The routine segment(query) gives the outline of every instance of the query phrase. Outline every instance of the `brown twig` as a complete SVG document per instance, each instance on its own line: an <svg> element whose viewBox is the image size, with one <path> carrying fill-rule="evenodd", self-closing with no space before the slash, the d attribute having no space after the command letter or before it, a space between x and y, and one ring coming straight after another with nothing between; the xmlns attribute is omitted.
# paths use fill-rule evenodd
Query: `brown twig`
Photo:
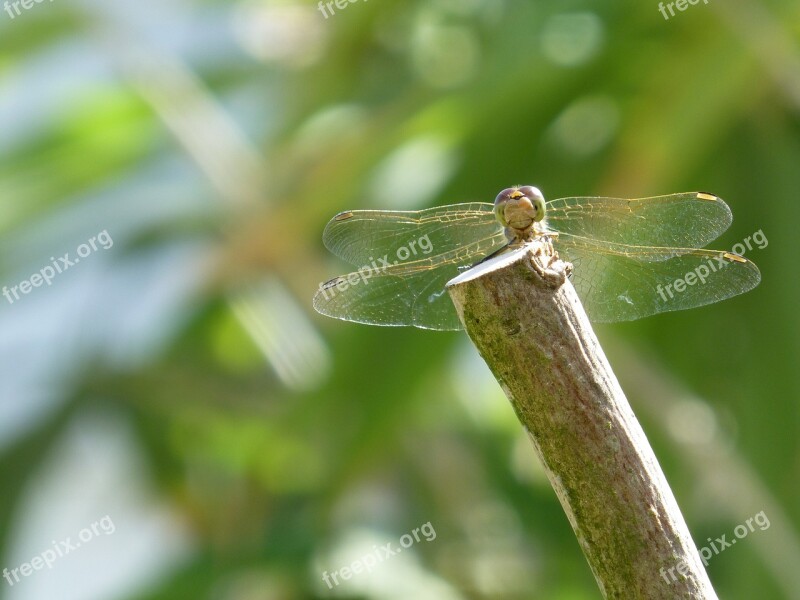
<svg viewBox="0 0 800 600"><path fill-rule="evenodd" d="M568 277L569 265L558 259L548 241L540 238L526 246L486 262L450 282L448 288L465 329L504 390L535 447L605 598L689 599L717 599L673 495L652 450L609 365Z"/></svg>

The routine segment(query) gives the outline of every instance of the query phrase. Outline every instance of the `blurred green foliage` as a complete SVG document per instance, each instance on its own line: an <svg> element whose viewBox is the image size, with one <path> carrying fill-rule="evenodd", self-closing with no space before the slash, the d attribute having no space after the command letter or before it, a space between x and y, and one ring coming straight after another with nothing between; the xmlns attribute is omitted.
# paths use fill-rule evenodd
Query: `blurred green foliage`
<svg viewBox="0 0 800 600"><path fill-rule="evenodd" d="M116 243L13 304L0 299L0 527L1 567L11 568L106 513L115 518L116 534L13 586L0 582L2 598L270 599L306 598L527 598L569 600L601 597L568 523L507 401L463 334L372 328L322 319L309 306L318 284L343 270L321 245L321 230L336 211L363 207L410 208L492 198L513 183L538 185L548 198L584 195L639 197L691 190L711 190L731 205L735 224L714 247L725 249L761 229L771 244L751 256L764 276L756 291L720 304L597 329L611 361L656 450L699 547L764 509L773 525L711 560L708 571L721 598L799 598L800 448L798 277L790 263L800 215L800 5L788 0L710 0L664 21L656 3L518 2L507 0L431 0L403 3L357 2L326 18L312 2L59 2L0 17L0 282L11 287L104 229ZM330 591L321 577L429 521L437 536Z"/></svg>

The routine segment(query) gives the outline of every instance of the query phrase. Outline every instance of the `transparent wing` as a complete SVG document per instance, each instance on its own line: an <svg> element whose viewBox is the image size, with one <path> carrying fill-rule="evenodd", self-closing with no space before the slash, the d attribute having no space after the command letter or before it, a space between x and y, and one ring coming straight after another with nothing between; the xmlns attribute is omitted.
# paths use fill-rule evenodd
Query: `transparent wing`
<svg viewBox="0 0 800 600"><path fill-rule="evenodd" d="M344 320L375 325L395 326L412 325L423 329L452 330L462 329L454 307L445 289L445 284L459 273L459 267L471 265L508 243L502 231L498 230L494 234L468 244L437 255L403 264L392 265L381 270L361 269L348 275L335 278L324 284L314 297L313 306L321 314Z"/></svg>
<svg viewBox="0 0 800 600"><path fill-rule="evenodd" d="M415 211L360 210L344 212L337 215L327 224L323 234L323 242L329 250L347 262L360 268L382 258L392 264L423 256L428 247L432 248L428 253L442 253L489 237L502 232L502 228L494 217L492 203L464 203ZM412 253L404 259L407 251Z"/></svg>
<svg viewBox="0 0 800 600"><path fill-rule="evenodd" d="M672 247L678 249L702 248L722 234L732 223L731 211L724 201L710 194L692 192L640 199L627 199L592 197L560 198L546 204L546 225L550 230L600 241L637 246Z"/></svg>
<svg viewBox="0 0 800 600"><path fill-rule="evenodd" d="M692 308L717 302L745 292L757 286L761 278L760 273L755 264L744 258L728 252L679 248L636 247L619 244L613 245L575 236L560 234L554 242L561 258L573 263L574 268L571 279L591 320L595 322L613 322L633 320L659 313Z"/></svg>

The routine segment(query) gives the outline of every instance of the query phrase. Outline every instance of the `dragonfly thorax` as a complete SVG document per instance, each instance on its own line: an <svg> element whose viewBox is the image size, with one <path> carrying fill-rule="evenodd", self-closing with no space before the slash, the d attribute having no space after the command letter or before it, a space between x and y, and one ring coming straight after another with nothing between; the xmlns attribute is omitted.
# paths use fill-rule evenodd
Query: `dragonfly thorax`
<svg viewBox="0 0 800 600"><path fill-rule="evenodd" d="M504 189L495 199L494 212L497 219L506 229L507 235L513 240L529 240L535 235L534 224L543 220L545 213L545 200L539 189L531 185Z"/></svg>

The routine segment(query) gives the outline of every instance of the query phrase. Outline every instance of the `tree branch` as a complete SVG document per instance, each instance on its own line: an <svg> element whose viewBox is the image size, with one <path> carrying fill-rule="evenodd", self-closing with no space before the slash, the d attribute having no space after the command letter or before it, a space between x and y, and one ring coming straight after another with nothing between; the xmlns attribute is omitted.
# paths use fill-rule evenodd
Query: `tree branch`
<svg viewBox="0 0 800 600"><path fill-rule="evenodd" d="M571 283L566 278L571 266L557 258L549 242L539 238L522 248L487 261L449 282L448 289L465 329L504 390L533 443L605 598L636 598L659 599L687 598L708 600L717 598L673 495L652 450L609 365Z"/></svg>

